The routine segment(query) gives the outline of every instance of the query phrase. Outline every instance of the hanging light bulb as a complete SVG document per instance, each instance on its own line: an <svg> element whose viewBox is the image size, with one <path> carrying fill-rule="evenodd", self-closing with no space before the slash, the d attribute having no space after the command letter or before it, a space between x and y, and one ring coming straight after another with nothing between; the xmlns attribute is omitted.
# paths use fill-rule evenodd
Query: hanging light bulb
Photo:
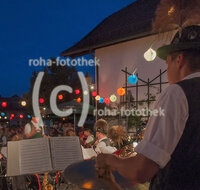
<svg viewBox="0 0 200 190"><path fill-rule="evenodd" d="M101 97L98 95L94 98L98 101L98 99L99 101Z"/></svg>
<svg viewBox="0 0 200 190"><path fill-rule="evenodd" d="M123 96L125 93L125 89L121 87L121 89L120 87L117 91L117 93L119 96Z"/></svg>
<svg viewBox="0 0 200 190"><path fill-rule="evenodd" d="M104 98L100 98L99 101L100 103L104 103Z"/></svg>
<svg viewBox="0 0 200 190"><path fill-rule="evenodd" d="M111 102L115 102L117 99L117 98L114 94L110 96L110 100Z"/></svg>
<svg viewBox="0 0 200 190"><path fill-rule="evenodd" d="M156 57L157 55L156 51L151 48L149 48L144 54L144 56L145 60L151 62L149 61L153 61Z"/></svg>
<svg viewBox="0 0 200 190"><path fill-rule="evenodd" d="M128 77L128 82L131 84L136 84L138 81L138 79L136 75L134 74Z"/></svg>

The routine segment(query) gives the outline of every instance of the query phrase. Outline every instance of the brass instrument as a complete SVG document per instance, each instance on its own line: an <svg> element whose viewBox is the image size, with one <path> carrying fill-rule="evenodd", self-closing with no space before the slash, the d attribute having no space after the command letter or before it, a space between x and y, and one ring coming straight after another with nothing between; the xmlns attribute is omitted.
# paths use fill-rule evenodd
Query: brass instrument
<svg viewBox="0 0 200 190"><path fill-rule="evenodd" d="M46 173L48 172L44 173L44 176L42 186L42 190L53 190L53 186L50 184L48 184L48 173Z"/></svg>

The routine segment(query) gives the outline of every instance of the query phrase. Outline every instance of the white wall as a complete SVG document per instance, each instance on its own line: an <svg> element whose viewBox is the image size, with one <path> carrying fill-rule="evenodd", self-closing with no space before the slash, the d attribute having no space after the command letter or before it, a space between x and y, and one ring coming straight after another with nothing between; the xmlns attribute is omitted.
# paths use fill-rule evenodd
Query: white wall
<svg viewBox="0 0 200 190"><path fill-rule="evenodd" d="M144 58L144 52L149 49L154 40L155 42L152 47L155 50L162 45L164 40L162 42L158 41L158 36L150 36L147 37L122 43L107 47L95 50L95 56L100 59L99 78L99 85L100 93L99 93L101 97L108 97L113 94L117 94L116 90L120 87L125 85L125 76L121 70L122 69L128 68L128 72L133 72L134 67L137 67L137 72L140 78L145 80L146 82L149 77L150 80L159 75L161 68L163 72L166 68L165 62L157 57L153 62L147 62ZM165 44L168 44L173 36L172 32L167 39L165 35ZM140 88L139 94L141 99L146 90L146 88ZM163 81L167 81L166 73L163 77ZM133 95L135 94L135 90L132 90ZM159 83L159 80L154 81ZM140 81L138 84L142 84Z"/></svg>

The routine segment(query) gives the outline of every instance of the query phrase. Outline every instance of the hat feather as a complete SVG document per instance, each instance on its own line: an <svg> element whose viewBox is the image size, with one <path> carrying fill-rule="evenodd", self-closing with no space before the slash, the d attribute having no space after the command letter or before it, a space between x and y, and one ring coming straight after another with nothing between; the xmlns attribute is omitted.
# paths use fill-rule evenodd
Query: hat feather
<svg viewBox="0 0 200 190"><path fill-rule="evenodd" d="M200 16L199 12L200 8L200 1L198 0L161 0L161 1L156 11L156 16L153 22L153 32L157 32L160 33L172 30L178 29L180 30L185 27L192 25L196 25L200 24Z"/></svg>

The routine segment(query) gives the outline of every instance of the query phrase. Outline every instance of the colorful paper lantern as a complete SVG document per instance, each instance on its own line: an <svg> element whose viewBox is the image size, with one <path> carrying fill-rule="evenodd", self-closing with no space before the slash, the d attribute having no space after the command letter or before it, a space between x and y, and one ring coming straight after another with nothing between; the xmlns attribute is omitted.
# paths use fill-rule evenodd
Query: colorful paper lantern
<svg viewBox="0 0 200 190"><path fill-rule="evenodd" d="M77 98L77 102L80 103L81 102L81 98Z"/></svg>
<svg viewBox="0 0 200 190"><path fill-rule="evenodd" d="M105 98L104 101L104 103L109 104L110 103L110 99L109 98Z"/></svg>
<svg viewBox="0 0 200 190"><path fill-rule="evenodd" d="M26 116L30 119L31 119L31 115Z"/></svg>
<svg viewBox="0 0 200 190"><path fill-rule="evenodd" d="M24 117L21 113L19 117L22 119Z"/></svg>
<svg viewBox="0 0 200 190"><path fill-rule="evenodd" d="M2 102L2 107L7 107L7 102Z"/></svg>
<svg viewBox="0 0 200 190"><path fill-rule="evenodd" d="M98 101L99 101L101 97L98 95L94 98Z"/></svg>
<svg viewBox="0 0 200 190"><path fill-rule="evenodd" d="M4 117L5 115L4 111L3 113L2 111L1 116Z"/></svg>
<svg viewBox="0 0 200 190"><path fill-rule="evenodd" d="M131 84L135 84L139 81L138 80L137 76L133 74L134 75L129 76L128 78L128 82Z"/></svg>
<svg viewBox="0 0 200 190"><path fill-rule="evenodd" d="M59 97L58 98L59 100L63 100L63 95L61 94L57 96Z"/></svg>
<svg viewBox="0 0 200 190"><path fill-rule="evenodd" d="M97 96L97 92L95 91L93 91L92 93L92 97L93 95L94 97Z"/></svg>
<svg viewBox="0 0 200 190"><path fill-rule="evenodd" d="M157 55L156 51L151 48L149 48L144 54L144 56L145 60L151 62L149 61L153 61L156 57Z"/></svg>
<svg viewBox="0 0 200 190"><path fill-rule="evenodd" d="M26 101L21 101L21 105L24 106L28 105L27 104Z"/></svg>
<svg viewBox="0 0 200 190"><path fill-rule="evenodd" d="M78 89L76 90L75 91L76 96L77 95L80 94L80 90Z"/></svg>
<svg viewBox="0 0 200 190"><path fill-rule="evenodd" d="M117 91L117 93L119 96L123 96L125 93L125 89L121 87L121 89L120 87Z"/></svg>
<svg viewBox="0 0 200 190"><path fill-rule="evenodd" d="M116 102L117 98L114 94L110 96L110 101L112 102Z"/></svg>
<svg viewBox="0 0 200 190"><path fill-rule="evenodd" d="M11 114L12 119L15 115L13 114Z"/></svg>
<svg viewBox="0 0 200 190"><path fill-rule="evenodd" d="M41 104L44 103L44 99L42 98L40 98L39 101Z"/></svg>
<svg viewBox="0 0 200 190"><path fill-rule="evenodd" d="M100 98L99 101L100 103L104 103L104 98Z"/></svg>

